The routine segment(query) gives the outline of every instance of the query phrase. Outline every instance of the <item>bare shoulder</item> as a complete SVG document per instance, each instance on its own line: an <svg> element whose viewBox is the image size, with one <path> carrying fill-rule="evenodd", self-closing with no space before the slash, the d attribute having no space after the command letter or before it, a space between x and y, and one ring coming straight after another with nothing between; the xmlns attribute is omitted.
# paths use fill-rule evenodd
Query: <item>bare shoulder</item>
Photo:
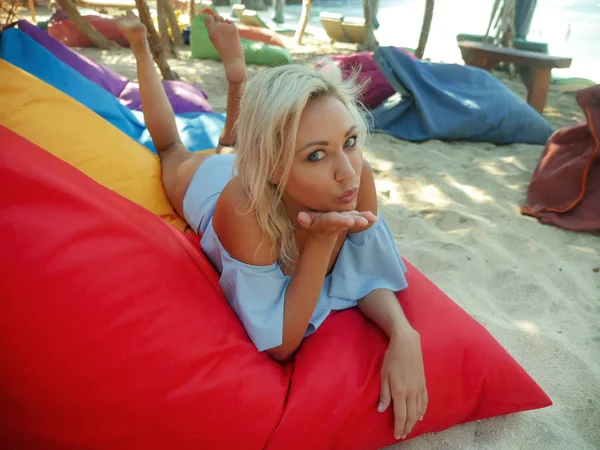
<svg viewBox="0 0 600 450"><path fill-rule="evenodd" d="M246 211L248 199L237 177L234 177L227 185L219 196L213 218L213 226L223 246L233 258L250 265L270 265L277 261L279 254L272 241L267 238L260 226L254 213Z"/></svg>

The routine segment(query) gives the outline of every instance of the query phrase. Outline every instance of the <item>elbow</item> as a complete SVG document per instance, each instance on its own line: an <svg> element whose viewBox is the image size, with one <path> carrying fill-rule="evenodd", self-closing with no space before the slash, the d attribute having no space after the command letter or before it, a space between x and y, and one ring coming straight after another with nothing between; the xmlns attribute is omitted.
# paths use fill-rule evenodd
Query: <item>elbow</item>
<svg viewBox="0 0 600 450"><path fill-rule="evenodd" d="M279 363L284 364L292 360L298 348L298 345L294 346L286 345L285 341L284 343L277 347L270 349L266 350L270 357Z"/></svg>

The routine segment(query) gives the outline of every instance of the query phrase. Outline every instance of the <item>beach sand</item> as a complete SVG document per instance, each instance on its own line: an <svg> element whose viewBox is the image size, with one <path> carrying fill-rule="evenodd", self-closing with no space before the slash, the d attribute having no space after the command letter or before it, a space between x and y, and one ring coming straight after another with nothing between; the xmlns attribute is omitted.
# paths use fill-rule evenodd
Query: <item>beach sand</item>
<svg viewBox="0 0 600 450"><path fill-rule="evenodd" d="M405 449L598 449L600 443L600 235L571 232L538 223L535 219L520 215L519 207L524 201L531 176L544 146L431 141L411 144L379 133L368 137L366 155L374 167L382 215L389 221L401 253L471 315L487 328L553 399L554 407L457 426L444 432L424 436L390 448ZM181 50L178 59L170 59L171 66L183 80L201 85L217 112L226 110L226 84L222 66L219 62L191 60L189 50ZM573 95L551 90L545 114L554 127L568 126L584 118ZM136 79L134 60L127 49L111 50L83 49L82 53L131 78ZM296 61L307 62L320 55L351 52L353 47L320 42L309 36L300 50L285 36ZM500 78L523 98L526 90L519 79ZM261 68L249 67L249 76Z"/></svg>

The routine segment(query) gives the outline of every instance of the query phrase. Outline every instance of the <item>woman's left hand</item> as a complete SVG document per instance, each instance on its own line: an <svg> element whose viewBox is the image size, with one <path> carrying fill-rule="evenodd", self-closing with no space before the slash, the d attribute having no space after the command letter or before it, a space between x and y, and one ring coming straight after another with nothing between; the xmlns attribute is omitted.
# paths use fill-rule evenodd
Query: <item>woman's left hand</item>
<svg viewBox="0 0 600 450"><path fill-rule="evenodd" d="M378 412L384 412L393 401L394 415L394 433L396 439L405 438L411 431L417 420L422 420L426 410L428 401L419 334L412 330L410 333L392 337L384 357L381 374L381 392Z"/></svg>

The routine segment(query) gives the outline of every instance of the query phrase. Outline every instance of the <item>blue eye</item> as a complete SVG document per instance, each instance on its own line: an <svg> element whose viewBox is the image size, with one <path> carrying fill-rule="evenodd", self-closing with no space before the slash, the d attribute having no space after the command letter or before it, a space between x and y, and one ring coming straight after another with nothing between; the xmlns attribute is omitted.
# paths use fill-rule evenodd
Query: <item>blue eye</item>
<svg viewBox="0 0 600 450"><path fill-rule="evenodd" d="M353 136L349 138L345 141L344 147L352 147L356 146L357 142L357 136Z"/></svg>
<svg viewBox="0 0 600 450"><path fill-rule="evenodd" d="M318 150L314 152L313 152L309 155L307 160L310 162L317 162L324 158L324 153L322 150Z"/></svg>

